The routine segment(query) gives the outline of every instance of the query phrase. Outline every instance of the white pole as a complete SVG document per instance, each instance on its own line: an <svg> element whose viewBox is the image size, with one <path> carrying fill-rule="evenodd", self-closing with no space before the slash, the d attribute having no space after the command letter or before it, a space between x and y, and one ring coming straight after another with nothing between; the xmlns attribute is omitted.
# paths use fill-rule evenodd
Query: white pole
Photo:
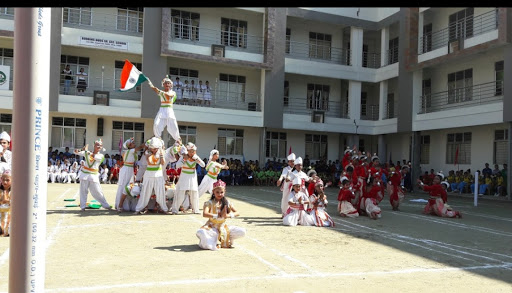
<svg viewBox="0 0 512 293"><path fill-rule="evenodd" d="M476 208L478 199L479 181L479 173L477 172L475 172L475 179L474 196L474 205Z"/></svg>
<svg viewBox="0 0 512 293"><path fill-rule="evenodd" d="M49 107L50 54L51 8L15 8L14 23L14 70L13 129L12 188L15 193L12 199L12 233L10 239L9 272L9 292L44 292L45 270L46 213L47 191L47 159Z"/></svg>

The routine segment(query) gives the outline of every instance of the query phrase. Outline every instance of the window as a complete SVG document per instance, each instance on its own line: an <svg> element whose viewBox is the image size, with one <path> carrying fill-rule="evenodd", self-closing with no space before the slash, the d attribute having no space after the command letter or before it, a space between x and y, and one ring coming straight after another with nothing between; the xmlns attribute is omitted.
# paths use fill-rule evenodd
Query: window
<svg viewBox="0 0 512 293"><path fill-rule="evenodd" d="M60 79L60 84L62 85L64 84L64 80L65 74L62 74L62 70L64 70L67 64L68 65L69 65L72 72L73 80L73 82L77 82L76 81L74 77L76 74L80 69L80 68L84 68L84 72L88 73L89 71L89 57L84 57L65 55L61 55L61 59L60 72L61 72ZM86 81L88 85L89 83L89 76L87 76Z"/></svg>
<svg viewBox="0 0 512 293"><path fill-rule="evenodd" d="M51 146L59 148L64 147L69 147L70 149L77 148L81 148L85 145L86 137L86 119L66 117L52 117L51 140Z"/></svg>
<svg viewBox="0 0 512 293"><path fill-rule="evenodd" d="M460 11L449 16L449 42L457 40L461 38L465 39L473 36L473 20L474 8L470 7L471 8L464 9Z"/></svg>
<svg viewBox="0 0 512 293"><path fill-rule="evenodd" d="M367 92L361 92L361 111L360 115L362 116L366 116L367 114Z"/></svg>
<svg viewBox="0 0 512 293"><path fill-rule="evenodd" d="M465 101L468 101L472 99L472 68L448 74L448 103L457 103Z"/></svg>
<svg viewBox="0 0 512 293"><path fill-rule="evenodd" d="M6 114L2 113L1 115L0 113L0 133L4 131L8 132L6 133L11 133L12 121L12 114Z"/></svg>
<svg viewBox="0 0 512 293"><path fill-rule="evenodd" d="M289 104L289 81L286 81L285 79L284 84L284 95L283 104L284 106L288 106Z"/></svg>
<svg viewBox="0 0 512 293"><path fill-rule="evenodd" d="M506 129L501 129L499 130L495 130L494 148L493 161L494 164L507 164L508 160L508 130Z"/></svg>
<svg viewBox="0 0 512 293"><path fill-rule="evenodd" d="M287 28L286 29L286 38L285 53L288 54L290 53L291 39L291 29Z"/></svg>
<svg viewBox="0 0 512 293"><path fill-rule="evenodd" d="M307 108L317 110L328 110L329 96L330 89L329 85L309 84L307 86Z"/></svg>
<svg viewBox="0 0 512 293"><path fill-rule="evenodd" d="M286 153L287 145L287 137L286 133L282 132L266 132L266 157L272 157L283 158L287 157Z"/></svg>
<svg viewBox="0 0 512 293"><path fill-rule="evenodd" d="M423 28L422 49L422 51L423 53L432 51L432 23L426 25L424 25Z"/></svg>
<svg viewBox="0 0 512 293"><path fill-rule="evenodd" d="M393 64L399 61L398 59L399 55L399 39L397 36L396 38L389 40L389 48L388 53L389 51L388 60L388 64Z"/></svg>
<svg viewBox="0 0 512 293"><path fill-rule="evenodd" d="M244 129L230 129L218 128L218 141L217 145L220 155L243 155L243 147Z"/></svg>
<svg viewBox="0 0 512 293"><path fill-rule="evenodd" d="M245 102L245 98L246 78L245 76L240 76L220 73L219 78L219 96L226 97L227 101L238 102Z"/></svg>
<svg viewBox="0 0 512 293"><path fill-rule="evenodd" d="M12 7L0 7L0 14L9 15L14 16L14 8Z"/></svg>
<svg viewBox="0 0 512 293"><path fill-rule="evenodd" d="M10 68L9 88L11 91L13 88L13 49L1 48L0 49L0 65L9 66Z"/></svg>
<svg viewBox="0 0 512 293"><path fill-rule="evenodd" d="M243 48L247 48L247 34L248 26L247 21L238 20L225 18L221 18L221 39L222 45Z"/></svg>
<svg viewBox="0 0 512 293"><path fill-rule="evenodd" d="M92 20L92 8L90 7L64 7L63 10L63 22L65 23L83 25L91 25L92 23L91 18Z"/></svg>
<svg viewBox="0 0 512 293"><path fill-rule="evenodd" d="M422 135L420 141L420 164L429 164L430 152L430 135Z"/></svg>
<svg viewBox="0 0 512 293"><path fill-rule="evenodd" d="M138 32L143 33L143 15L144 7L118 7L117 12L117 29L119 30L131 32Z"/></svg>
<svg viewBox="0 0 512 293"><path fill-rule="evenodd" d="M471 148L472 132L466 132L462 133L449 133L447 136L446 164L455 164L455 157L458 148L458 161L457 159L458 164L471 164Z"/></svg>
<svg viewBox="0 0 512 293"><path fill-rule="evenodd" d="M119 146L120 142L123 143L128 139L132 137L134 138L135 145L141 145L144 141L144 123L132 122L113 121L112 140L112 150L119 150Z"/></svg>
<svg viewBox="0 0 512 293"><path fill-rule="evenodd" d="M199 34L200 14L181 10L171 9L172 25L172 37L185 40L198 41L199 39Z"/></svg>
<svg viewBox="0 0 512 293"><path fill-rule="evenodd" d="M309 57L318 59L331 60L331 44L332 36L328 34L309 32Z"/></svg>
<svg viewBox="0 0 512 293"><path fill-rule="evenodd" d="M305 155L310 157L309 158L313 160L326 159L327 157L327 151L328 147L327 140L327 135L321 135L305 134Z"/></svg>
<svg viewBox="0 0 512 293"><path fill-rule="evenodd" d="M422 101L423 105L421 106L428 108L430 108L432 103L431 96L431 79L427 79L422 81L422 93L423 99Z"/></svg>
<svg viewBox="0 0 512 293"><path fill-rule="evenodd" d="M186 79L187 81L188 79L190 85L192 79L197 86L198 84L198 75L199 75L197 70L194 70L179 68L170 67L169 71L171 77L179 77L181 82L184 84ZM175 82L175 80L172 81Z"/></svg>
<svg viewBox="0 0 512 293"><path fill-rule="evenodd" d="M121 80L121 75L123 67L124 67L125 61L115 60L114 81L113 89L114 87L114 89L118 88L121 83L120 78ZM130 62L140 71L142 71L142 63ZM141 92L141 85L140 85L135 88L128 91L126 92Z"/></svg>
<svg viewBox="0 0 512 293"><path fill-rule="evenodd" d="M388 93L387 98L387 118L390 119L395 117L394 113L395 109L394 97L394 93Z"/></svg>
<svg viewBox="0 0 512 293"><path fill-rule="evenodd" d="M197 131L195 126L179 126L179 132L183 142L185 144L189 142L196 143L196 135ZM173 144L171 142L171 144L169 146Z"/></svg>
<svg viewBox="0 0 512 293"><path fill-rule="evenodd" d="M498 61L500 62L495 62L495 96L498 96L503 95L504 85L503 87L504 77L504 61Z"/></svg>

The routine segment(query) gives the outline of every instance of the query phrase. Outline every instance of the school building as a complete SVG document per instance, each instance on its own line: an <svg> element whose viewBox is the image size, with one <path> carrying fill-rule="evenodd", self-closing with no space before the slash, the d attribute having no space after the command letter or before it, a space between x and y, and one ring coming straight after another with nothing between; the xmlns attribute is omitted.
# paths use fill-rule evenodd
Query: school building
<svg viewBox="0 0 512 293"><path fill-rule="evenodd" d="M158 86L167 73L173 81L208 82L212 90L212 103L177 103L174 108L183 141L196 143L199 155L204 158L216 146L222 157L264 161L275 157L283 161L290 149L298 156L308 156L313 161L323 158L330 160L340 159L346 146L357 145L360 150L379 155L381 162L412 160L414 178L426 170L481 170L485 164L510 164L510 144L512 113L512 100L504 95L512 92L512 9L498 7L416 8L221 8L65 7L52 9L52 33L49 140L53 149L78 148L101 137L109 154L119 153L119 142L133 136L141 143L153 135L153 120L159 108L159 99L146 83L129 92L119 92L120 75L125 59L129 60ZM5 72L8 79L0 87L0 131L10 131L12 124L14 32L14 8L4 7L0 9L0 71ZM87 87L83 94L77 91L77 73L82 67L86 74ZM69 91L65 87L65 65L69 65L73 75ZM169 135L165 129L163 139L170 145Z"/></svg>

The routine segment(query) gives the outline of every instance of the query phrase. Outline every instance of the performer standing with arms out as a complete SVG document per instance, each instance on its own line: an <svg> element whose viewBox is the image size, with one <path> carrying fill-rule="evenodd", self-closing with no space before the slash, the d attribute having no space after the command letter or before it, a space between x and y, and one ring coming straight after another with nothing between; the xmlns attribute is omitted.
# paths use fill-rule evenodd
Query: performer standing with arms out
<svg viewBox="0 0 512 293"><path fill-rule="evenodd" d="M210 152L210 154L208 163L205 169L207 173L203 178L198 188L198 197L202 196L207 190L212 196L213 185L217 180L218 175L221 169L230 169L225 160L221 164L217 163L219 155L219 151L215 149Z"/></svg>
<svg viewBox="0 0 512 293"><path fill-rule="evenodd" d="M283 167L282 173L277 182L277 186L281 186L282 194L281 206L282 216L283 218L288 208L288 196L291 190L292 181L291 180L290 174L292 173L294 166L294 162L296 158L296 154L292 153L287 157L288 161L288 165L284 169Z"/></svg>
<svg viewBox="0 0 512 293"><path fill-rule="evenodd" d="M124 142L123 147L126 150L122 152L123 161L123 165L119 171L118 182L117 181L118 187L115 202L115 209L122 209L122 205L119 204L122 195L125 187L130 183L134 181L134 169L133 171L135 161L137 161L137 152L141 150L145 146L143 144L137 147L135 145L134 138L132 137Z"/></svg>
<svg viewBox="0 0 512 293"><path fill-rule="evenodd" d="M189 191L190 201L192 207L193 213L198 214L199 210L198 204L199 200L198 189L198 182L196 168L196 164L198 164L204 168L205 164L202 160L196 153L197 147L193 143L189 142L186 146L187 152L181 156L176 165L177 168L182 168L180 178L177 184L172 208L172 214L178 214L179 208L185 199L185 194L187 190Z"/></svg>
<svg viewBox="0 0 512 293"><path fill-rule="evenodd" d="M213 184L213 193L209 201L205 202L203 208L203 217L208 218L207 223L200 228L196 233L196 235L200 240L199 246L203 249L216 250L219 248L233 248L233 240L246 236L246 230L247 229L235 226L228 226L225 222L228 217L233 218L239 216L240 214L230 201L225 198L225 189L226 183L220 180L219 180ZM221 241L219 246L216 241Z"/></svg>
<svg viewBox="0 0 512 293"><path fill-rule="evenodd" d="M88 145L86 145L81 150L75 149L74 154L85 157L85 162L82 168L79 176L80 184L80 207L83 212L85 210L87 201L88 191L90 191L93 197L106 209L113 209L107 202L101 188L99 178L99 166L104 160L104 155L99 152L103 149L103 144L101 139L99 139L94 142L94 148L93 152L87 151Z"/></svg>
<svg viewBox="0 0 512 293"><path fill-rule="evenodd" d="M176 100L176 93L172 90L173 84L167 75L162 81L163 91L157 88L149 81L149 86L156 92L160 99L161 104L158 112L155 118L153 128L154 135L160 139L165 126L167 126L167 130L174 140L181 141L178 127L175 115L173 109L173 104Z"/></svg>

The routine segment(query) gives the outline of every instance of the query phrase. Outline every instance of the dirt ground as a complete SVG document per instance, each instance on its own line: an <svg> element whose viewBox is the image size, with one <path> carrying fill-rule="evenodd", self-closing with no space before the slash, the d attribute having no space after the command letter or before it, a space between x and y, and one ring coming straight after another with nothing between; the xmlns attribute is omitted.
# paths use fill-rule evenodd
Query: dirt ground
<svg viewBox="0 0 512 293"><path fill-rule="evenodd" d="M424 193L408 194L398 212L392 210L387 196L381 203L382 218L378 220L361 217L354 219L342 218L336 214L337 188L328 188L329 212L337 225L333 228L303 227L284 227L280 215L281 193L277 187L228 186L227 195L242 214L238 219L228 219L230 224L247 228L247 236L235 242L235 248L212 251L199 249L195 232L207 220L200 215L189 214L171 215L153 214L135 215L100 209L81 212L78 207L66 208L65 198L78 198L78 184L48 184L48 198L45 292L211 292L219 290L233 292L338 292L343 291L376 292L512 292L512 202L495 198L481 199L475 208L471 197L448 196L450 205L462 213L463 219L447 219L421 214L424 203L411 201L428 198ZM8 292L9 238L0 238L0 291ZM117 185L101 185L108 200L113 205ZM206 194L199 199L201 204L210 197Z"/></svg>

